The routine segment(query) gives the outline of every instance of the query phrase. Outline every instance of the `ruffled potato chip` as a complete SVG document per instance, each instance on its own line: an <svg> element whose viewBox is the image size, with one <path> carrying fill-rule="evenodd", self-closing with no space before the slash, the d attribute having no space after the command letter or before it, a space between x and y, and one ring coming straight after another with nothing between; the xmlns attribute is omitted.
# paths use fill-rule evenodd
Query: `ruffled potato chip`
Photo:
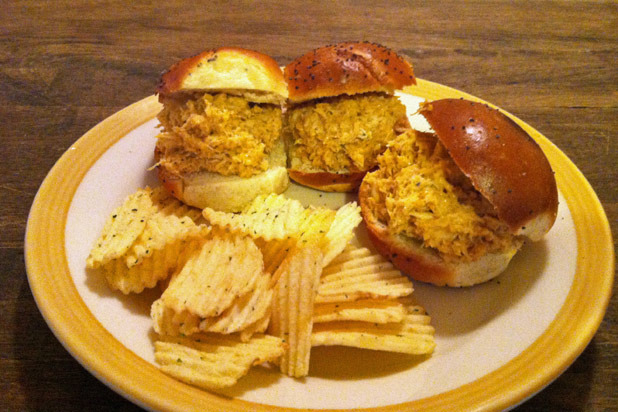
<svg viewBox="0 0 618 412"><path fill-rule="evenodd" d="M255 324L263 318L269 312L273 294L273 290L270 286L270 277L266 272L258 278L253 290L246 294L236 299L230 307L223 312L220 316L203 319L200 323L199 330L207 332L213 332L226 334L238 332L245 330L251 325Z"/></svg>
<svg viewBox="0 0 618 412"><path fill-rule="evenodd" d="M155 211L155 207L152 200L153 191L149 188L141 189L127 197L121 206L115 209L104 225L101 236L96 242L87 259L87 268L97 268L108 263L113 259L117 259L124 255L143 231L146 226L146 222Z"/></svg>
<svg viewBox="0 0 618 412"><path fill-rule="evenodd" d="M244 342L248 341L254 334L262 333L266 332L270 322L272 310L272 301L266 312L262 317L252 324L246 327L240 331L240 339Z"/></svg>
<svg viewBox="0 0 618 412"><path fill-rule="evenodd" d="M341 254L326 267L323 271L316 299L317 303L352 301L369 298L396 298L410 295L413 291L413 286L410 280L392 265L387 259L364 248L349 246L347 250Z"/></svg>
<svg viewBox="0 0 618 412"><path fill-rule="evenodd" d="M356 202L346 204L337 210L335 217L326 234L327 246L324 251L324 266L328 265L334 259L347 247L354 236L354 229L359 225L362 220L359 207Z"/></svg>
<svg viewBox="0 0 618 412"><path fill-rule="evenodd" d="M285 196L272 194L267 196L258 196L241 214L223 212L208 208L202 211L203 216L210 224L248 235L254 238L262 238L266 240L283 239L295 233L304 211L302 204L295 200L286 198Z"/></svg>
<svg viewBox="0 0 618 412"><path fill-rule="evenodd" d="M168 245L165 249L155 250L151 253L149 258L144 260L142 264L129 267L126 265L124 259L115 259L107 263L102 267L102 271L111 289L118 290L125 294L142 292L146 288L152 288L161 280L166 279L178 270L182 263L181 254L181 250L190 247L190 242L181 240Z"/></svg>
<svg viewBox="0 0 618 412"><path fill-rule="evenodd" d="M251 366L263 363L276 361L283 353L285 346L282 340L273 336L261 335L256 335L247 342L241 341L239 337L234 335L199 334L189 337L164 337L155 343L155 359L163 372L186 383L207 389L218 389L228 387L233 385L248 372Z"/></svg>
<svg viewBox="0 0 618 412"><path fill-rule="evenodd" d="M273 291L269 284L270 277L265 273L257 281L254 289L248 293L235 299L231 306L220 315L215 317L202 318L187 311L177 312L166 306L162 299L155 300L151 308L151 315L154 331L161 335L177 336L182 335L188 336L200 332L214 332L224 334L240 332L243 342L249 339L252 334L264 332L268 324Z"/></svg>
<svg viewBox="0 0 618 412"><path fill-rule="evenodd" d="M146 187L129 196L121 206L115 210L109 219L98 242L87 260L87 268L101 268L110 287L125 293L138 293L147 288L153 287L160 281L165 279L184 263L182 252L188 247L186 241L207 236L210 231L210 227L195 222L204 222L198 210L188 207L172 197L162 188L151 189Z"/></svg>
<svg viewBox="0 0 618 412"><path fill-rule="evenodd" d="M402 321L407 312L403 304L395 299L366 299L362 300L327 303L319 303L315 305L313 319L314 323L318 323L338 321L360 321L374 323L394 323Z"/></svg>
<svg viewBox="0 0 618 412"><path fill-rule="evenodd" d="M204 208L203 215L209 223L236 232L240 232L264 242L273 241L280 241L275 245L289 244L293 238L299 243L313 242L321 245L325 257L324 264L326 265L342 251L354 236L354 230L362 220L357 202L348 203L338 210L311 207L305 208L296 200L287 198L283 195L270 195L257 197L252 204L241 213L237 214L222 212ZM276 267L283 259L279 258L274 265L266 265L270 267Z"/></svg>
<svg viewBox="0 0 618 412"><path fill-rule="evenodd" d="M252 290L257 280L263 274L263 262L262 255L252 239L242 236L230 235L228 236L213 236L205 240L199 252L193 255L185 264L181 271L173 278L161 297L166 307L170 308L177 313L188 312L202 318L221 315L233 303L236 298L245 294Z"/></svg>
<svg viewBox="0 0 618 412"><path fill-rule="evenodd" d="M201 318L187 311L177 312L166 306L162 299L158 299L151 305L151 318L153 322L153 328L158 335L177 336L188 336L199 332Z"/></svg>
<svg viewBox="0 0 618 412"><path fill-rule="evenodd" d="M380 324L381 323L359 322L350 321L315 323L312 334L312 346L318 346L331 345L348 346L366 349L404 353L414 355L427 355L432 353L435 347L434 328L429 325L431 319L420 306L415 306L406 309L407 313L401 322Z"/></svg>
<svg viewBox="0 0 618 412"><path fill-rule="evenodd" d="M321 249L313 244L305 247L294 248L282 264L275 275L278 279L275 289L269 333L282 339L289 345L280 360L280 370L289 376L300 377L308 375L311 343L311 336L314 301L321 272L323 255Z"/></svg>

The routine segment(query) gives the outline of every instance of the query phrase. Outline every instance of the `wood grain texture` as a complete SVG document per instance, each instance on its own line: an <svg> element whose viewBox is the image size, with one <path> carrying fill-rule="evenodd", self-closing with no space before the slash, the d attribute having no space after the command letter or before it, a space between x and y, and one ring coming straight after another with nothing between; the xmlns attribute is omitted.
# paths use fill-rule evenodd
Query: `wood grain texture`
<svg viewBox="0 0 618 412"><path fill-rule="evenodd" d="M494 103L526 121L550 139L580 168L595 190L605 208L615 237L618 232L618 151L616 133L618 122L618 3L611 1L396 1L382 4L374 1L304 2L291 0L265 3L212 1L200 3L176 1L134 3L117 1L100 2L59 0L54 3L25 0L4 2L0 14L0 235L0 411L75 411L140 410L96 380L70 356L48 329L30 294L24 264L23 241L29 208L44 177L63 152L86 131L116 111L154 92L159 74L177 60L215 46L237 46L255 49L273 56L282 65L313 48L338 41L365 40L379 42L411 58L418 77L460 89ZM520 411L618 411L618 304L614 297L598 333L577 361L547 388L515 410Z"/></svg>

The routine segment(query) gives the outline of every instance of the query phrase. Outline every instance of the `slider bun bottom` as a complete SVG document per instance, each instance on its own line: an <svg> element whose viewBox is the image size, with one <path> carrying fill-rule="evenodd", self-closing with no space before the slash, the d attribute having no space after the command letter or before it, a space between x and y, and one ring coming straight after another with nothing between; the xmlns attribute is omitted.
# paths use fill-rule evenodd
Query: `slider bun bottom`
<svg viewBox="0 0 618 412"><path fill-rule="evenodd" d="M461 287L474 285L485 282L497 276L504 271L519 248L519 244L514 245L510 248L499 253L493 253L485 255L477 260L469 262L448 262L443 259L433 250L422 246L421 242L409 237L390 233L387 226L378 220L364 203L364 186L361 186L359 197L361 205L361 210L368 232L369 237L379 253L390 260L396 267L412 279L441 286Z"/></svg>
<svg viewBox="0 0 618 412"><path fill-rule="evenodd" d="M181 176L170 174L165 168L158 166L158 178L171 194L186 204L202 209L207 207L224 212L239 212L258 196L274 193L278 194L283 192L287 189L289 182L288 174L286 168L282 166L274 166L264 172L248 178L243 178L236 176L224 176L216 173L206 172L193 173Z"/></svg>
<svg viewBox="0 0 618 412"><path fill-rule="evenodd" d="M380 227L374 226L368 228L369 236L379 253L391 260L396 267L412 279L441 286L461 287L470 286L485 282L497 276L506 269L510 261L517 251L517 247L503 252L488 254L476 261L456 263L447 263L434 252L422 246L420 242L410 238L399 235L391 235L385 226L380 223Z"/></svg>
<svg viewBox="0 0 618 412"><path fill-rule="evenodd" d="M344 174L325 172L308 172L295 169L289 169L288 171L291 179L300 184L309 187L323 191L330 192L353 192L357 190L366 172L357 172Z"/></svg>

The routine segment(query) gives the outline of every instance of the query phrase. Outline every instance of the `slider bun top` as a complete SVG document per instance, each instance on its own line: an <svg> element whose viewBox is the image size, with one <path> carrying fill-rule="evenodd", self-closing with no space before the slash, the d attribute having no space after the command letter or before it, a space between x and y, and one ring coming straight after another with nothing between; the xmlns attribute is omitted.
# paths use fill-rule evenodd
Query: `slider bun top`
<svg viewBox="0 0 618 412"><path fill-rule="evenodd" d="M289 100L293 103L299 103L309 100L346 94L351 95L370 92L383 92L391 94L396 90L412 84L416 84L412 65L394 52L383 46L367 42L346 42L319 48L309 52L293 61L285 67L284 74L288 82Z"/></svg>
<svg viewBox="0 0 618 412"><path fill-rule="evenodd" d="M497 109L492 109L487 105L460 99L444 99L425 103L421 106L420 113L425 117L456 164L471 181L474 186L495 208L500 219L507 224L514 235L522 235L534 240L539 240L552 226L556 218L558 205L557 185L551 166L538 144L516 123Z"/></svg>
<svg viewBox="0 0 618 412"><path fill-rule="evenodd" d="M182 60L175 64L161 76L157 91L160 96L168 96L177 92L190 91L215 91L232 92L250 96L250 100L268 103L283 103L287 97L287 86L281 70L276 61L267 55L255 51L234 47L224 47L206 51L194 56Z"/></svg>

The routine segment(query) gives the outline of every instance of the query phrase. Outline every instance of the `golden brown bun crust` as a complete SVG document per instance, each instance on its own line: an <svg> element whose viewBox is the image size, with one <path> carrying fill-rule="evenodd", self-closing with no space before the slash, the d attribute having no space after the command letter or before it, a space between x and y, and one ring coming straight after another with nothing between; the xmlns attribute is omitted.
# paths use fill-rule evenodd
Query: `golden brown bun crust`
<svg viewBox="0 0 618 412"><path fill-rule="evenodd" d="M324 172L305 172L297 170L288 169L289 177L293 180L302 185L323 191L332 192L351 192L356 191L361 183L363 178L367 172L356 172L344 174Z"/></svg>
<svg viewBox="0 0 618 412"><path fill-rule="evenodd" d="M367 42L346 42L319 48L307 53L293 61L285 67L284 73L288 83L289 98L292 103L297 103L318 98L336 96L343 94L351 95L370 92L382 92L391 93L408 85L417 84L411 64L394 52L383 46Z"/></svg>
<svg viewBox="0 0 618 412"><path fill-rule="evenodd" d="M246 89L259 89L263 88L269 91L287 95L284 77L280 67L276 61L269 56L256 51L235 47L224 47L205 51L199 54L182 60L171 66L169 70L162 75L157 90L158 95L168 95L194 87L188 80L194 73L199 72L200 67L205 64L214 63L219 56L236 58L238 63L247 63L249 67L253 67L263 70L267 79L259 81L253 88L251 85ZM220 89L231 88L237 88L237 84L225 85L225 78L220 84L216 84L214 88ZM210 85L200 85L199 89L208 89Z"/></svg>
<svg viewBox="0 0 618 412"><path fill-rule="evenodd" d="M533 240L538 240L550 229L556 218L558 203L557 186L551 166L538 144L517 124L503 113L484 104L458 99L445 99L422 104L420 112L427 120L457 165L471 180L476 189L495 207L500 219L508 225L515 234L527 236Z"/></svg>

